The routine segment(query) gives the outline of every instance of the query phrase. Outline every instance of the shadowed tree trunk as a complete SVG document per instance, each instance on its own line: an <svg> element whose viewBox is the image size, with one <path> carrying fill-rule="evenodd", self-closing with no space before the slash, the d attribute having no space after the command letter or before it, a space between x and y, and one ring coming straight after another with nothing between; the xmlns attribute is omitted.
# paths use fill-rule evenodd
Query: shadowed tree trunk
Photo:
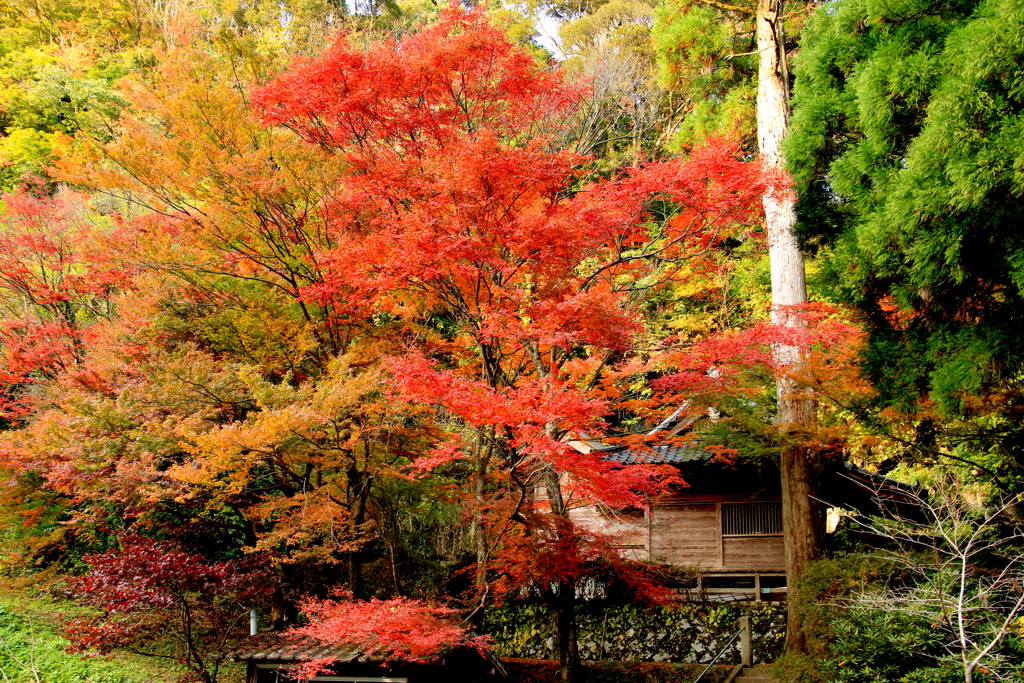
<svg viewBox="0 0 1024 683"><path fill-rule="evenodd" d="M364 531L363 527L366 521L366 514L370 491L370 479L365 471L359 468L354 451L352 452L353 462L347 473L350 499L349 504L349 532L351 541L357 543L357 547L347 553L347 565L349 589L355 598L364 598L365 591L362 568L362 551L358 546L361 542L361 538Z"/></svg>
<svg viewBox="0 0 1024 683"><path fill-rule="evenodd" d="M560 665L560 680L566 683L571 683L577 679L581 664L578 646L578 637L576 615L576 586L574 582L560 581L546 589L554 616ZM563 524L571 524L568 518L568 511L562 492L559 475L553 468L545 473L544 482L552 514L557 518L555 526L559 533L566 533Z"/></svg>
<svg viewBox="0 0 1024 683"><path fill-rule="evenodd" d="M568 683L577 680L579 670L581 666L578 644L577 622L575 613L576 603L576 586L562 581L557 587L557 592L554 596L554 612L558 642L560 673L560 680Z"/></svg>

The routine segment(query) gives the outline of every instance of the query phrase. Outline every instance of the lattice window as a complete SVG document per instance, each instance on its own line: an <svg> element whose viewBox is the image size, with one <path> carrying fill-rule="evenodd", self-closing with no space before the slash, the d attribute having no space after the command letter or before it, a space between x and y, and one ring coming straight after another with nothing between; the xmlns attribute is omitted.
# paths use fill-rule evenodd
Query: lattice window
<svg viewBox="0 0 1024 683"><path fill-rule="evenodd" d="M752 503L721 503L722 536L775 535L782 535L782 519L781 502L756 502Z"/></svg>

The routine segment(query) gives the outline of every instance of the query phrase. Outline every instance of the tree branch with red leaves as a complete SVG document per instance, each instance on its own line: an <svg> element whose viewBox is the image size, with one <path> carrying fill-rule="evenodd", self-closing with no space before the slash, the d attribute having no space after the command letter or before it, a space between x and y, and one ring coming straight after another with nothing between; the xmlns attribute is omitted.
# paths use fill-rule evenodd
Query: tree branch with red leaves
<svg viewBox="0 0 1024 683"><path fill-rule="evenodd" d="M262 557L252 556L243 561L210 563L198 555L170 549L155 541L136 535L121 535L119 549L83 558L91 568L85 575L68 580L67 594L79 603L95 610L95 614L71 619L65 625L65 632L71 642L70 651L82 653L106 653L123 650L142 655L176 660L187 670L182 679L217 683L220 661L210 655L223 652L234 641L247 634L243 621L250 609L267 601L275 588L275 582ZM169 635L173 646L167 646Z"/></svg>

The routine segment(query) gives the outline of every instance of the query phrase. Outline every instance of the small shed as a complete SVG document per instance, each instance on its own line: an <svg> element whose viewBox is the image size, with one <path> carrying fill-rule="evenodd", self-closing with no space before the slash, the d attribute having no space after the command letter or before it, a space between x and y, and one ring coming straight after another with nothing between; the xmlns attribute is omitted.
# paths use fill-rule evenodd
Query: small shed
<svg viewBox="0 0 1024 683"><path fill-rule="evenodd" d="M568 442L579 451L600 453L604 459L625 465L666 464L675 466L687 484L653 501L646 512L608 514L598 505L581 505L570 513L578 524L617 539L621 554L632 559L671 565L692 570L695 576L691 586L699 598L713 600L780 600L786 592L785 560L780 476L776 452L760 459L733 459L719 456L725 444L708 443L702 435L691 432L704 419L683 413L683 407L633 444L609 446L582 436ZM833 471L825 472L821 490L829 507L840 508L864 515L892 514L894 510L905 516L913 513L911 502L917 489L839 460Z"/></svg>
<svg viewBox="0 0 1024 683"><path fill-rule="evenodd" d="M367 657L357 650L348 650L324 645L308 639L297 640L278 633L265 633L253 637L242 647L227 655L225 659L247 663L246 683L294 683L295 679L288 676L289 670L302 662L325 659L334 660L329 672L310 679L315 682L350 683L450 683L454 681L469 683L496 683L506 677L506 672L500 661L490 652L479 652L472 648L455 648L431 663L397 662L384 662Z"/></svg>
<svg viewBox="0 0 1024 683"><path fill-rule="evenodd" d="M630 553L639 559L693 569L697 576L697 587L705 597L720 593L759 600L779 597L785 589L785 567L780 478L774 462L730 462L698 442L675 439L660 444L598 448L606 459L627 465L652 463L675 465L688 485L661 496L653 502L646 514L634 520L641 533L632 535L633 540L642 539L643 548L631 548Z"/></svg>

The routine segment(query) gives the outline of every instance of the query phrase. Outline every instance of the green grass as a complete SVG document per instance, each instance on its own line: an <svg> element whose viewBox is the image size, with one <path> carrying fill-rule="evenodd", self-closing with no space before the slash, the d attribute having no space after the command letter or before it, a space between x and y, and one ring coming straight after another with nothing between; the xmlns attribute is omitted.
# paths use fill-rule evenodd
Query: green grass
<svg viewBox="0 0 1024 683"><path fill-rule="evenodd" d="M68 642L60 633L61 615L76 610L73 606L65 605L15 592L5 592L0 598L0 683L172 683L180 672L160 669L160 663L145 658L127 655L108 658L93 657L85 658L65 652Z"/></svg>

